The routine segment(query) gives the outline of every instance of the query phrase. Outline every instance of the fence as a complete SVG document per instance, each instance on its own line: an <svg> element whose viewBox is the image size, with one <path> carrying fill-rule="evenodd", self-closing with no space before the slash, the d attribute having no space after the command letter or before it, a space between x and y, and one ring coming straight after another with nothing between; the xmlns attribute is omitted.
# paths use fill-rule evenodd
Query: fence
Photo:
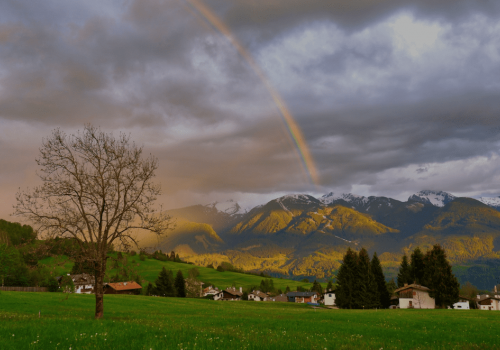
<svg viewBox="0 0 500 350"><path fill-rule="evenodd" d="M49 291L47 287L0 287L0 290L3 291L9 291L28 292L47 292Z"/></svg>

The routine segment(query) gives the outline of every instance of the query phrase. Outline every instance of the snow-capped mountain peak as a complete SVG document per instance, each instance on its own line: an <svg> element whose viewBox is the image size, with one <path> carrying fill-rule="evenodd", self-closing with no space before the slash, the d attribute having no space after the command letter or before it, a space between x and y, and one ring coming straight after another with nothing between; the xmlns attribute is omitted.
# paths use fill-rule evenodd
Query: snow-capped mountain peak
<svg viewBox="0 0 500 350"><path fill-rule="evenodd" d="M243 209L238 203L231 199L223 202L217 202L217 201L207 205L207 207L215 208L216 209L220 212L222 212L231 215L241 214L245 214L248 210L247 209Z"/></svg>
<svg viewBox="0 0 500 350"><path fill-rule="evenodd" d="M478 198L479 201L489 206L496 208L500 208L500 196L496 197L482 197Z"/></svg>
<svg viewBox="0 0 500 350"><path fill-rule="evenodd" d="M358 195L349 193L345 193L337 194L333 192L329 192L331 193L326 194L319 198L320 202L321 202L326 205L330 204L335 201L338 200L343 200L349 203L356 202L364 202L364 203L368 202L368 198L363 196Z"/></svg>
<svg viewBox="0 0 500 350"><path fill-rule="evenodd" d="M449 193L442 191L423 190L409 197L407 201L414 201L423 203L427 204L431 204L438 207L442 207L456 198L455 196Z"/></svg>

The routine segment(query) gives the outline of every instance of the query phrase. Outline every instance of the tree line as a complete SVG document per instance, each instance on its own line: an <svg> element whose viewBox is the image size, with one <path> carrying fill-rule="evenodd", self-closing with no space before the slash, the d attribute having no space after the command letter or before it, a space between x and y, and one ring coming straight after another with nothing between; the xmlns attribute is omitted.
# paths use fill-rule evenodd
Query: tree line
<svg viewBox="0 0 500 350"><path fill-rule="evenodd" d="M154 284L148 283L146 290L146 295L150 296L169 297L186 297L185 280L181 270L179 270L174 278L172 270L167 270L164 266L156 279Z"/></svg>

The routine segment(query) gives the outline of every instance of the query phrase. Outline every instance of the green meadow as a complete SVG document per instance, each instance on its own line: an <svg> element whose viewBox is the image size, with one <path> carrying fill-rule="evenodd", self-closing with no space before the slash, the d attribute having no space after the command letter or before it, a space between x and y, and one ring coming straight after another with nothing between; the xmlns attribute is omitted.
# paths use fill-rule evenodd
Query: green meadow
<svg viewBox="0 0 500 350"><path fill-rule="evenodd" d="M220 272L215 269L197 266L189 264L151 259L140 260L138 255L133 256L123 253L123 255L127 257L128 265L136 271L145 281L142 286L145 288L148 282L154 283L162 267L172 270L174 274L180 269L184 276L188 277L188 270L196 267L200 274L197 279L209 282L220 288L224 289L233 285L244 288L252 286L259 286L263 277L254 275L231 272L230 271ZM70 271L74 263L67 257L62 255L48 258L39 261L39 265L45 265L56 275L60 275L71 272ZM291 290L296 290L298 285L308 289L312 287L312 283L307 283L285 279L273 278L273 282L275 287L284 291L288 285ZM116 274L117 270L112 268L113 264L110 258L107 264L107 275L110 276ZM109 255L116 258L117 253L113 253ZM326 283L322 283L323 287L326 287Z"/></svg>
<svg viewBox="0 0 500 350"><path fill-rule="evenodd" d="M305 305L286 303L256 302L225 302L200 299L145 297L141 296L105 295L105 317L100 320L93 320L95 300L93 295L68 295L60 293L40 293L0 292L0 349L183 349L391 349L497 349L500 342L500 313L471 310L350 310L315 309Z"/></svg>

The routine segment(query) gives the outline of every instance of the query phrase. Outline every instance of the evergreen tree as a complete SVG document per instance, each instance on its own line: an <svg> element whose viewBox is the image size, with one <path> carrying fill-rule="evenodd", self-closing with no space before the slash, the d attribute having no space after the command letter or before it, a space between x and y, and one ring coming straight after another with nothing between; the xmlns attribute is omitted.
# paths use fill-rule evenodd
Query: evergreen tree
<svg viewBox="0 0 500 350"><path fill-rule="evenodd" d="M399 271L397 278L397 282L398 288L400 288L404 286L404 284L410 284L412 283L411 270L406 254L402 257L402 262L400 266Z"/></svg>
<svg viewBox="0 0 500 350"><path fill-rule="evenodd" d="M334 288L332 280L329 280L326 288L326 291L332 291Z"/></svg>
<svg viewBox="0 0 500 350"><path fill-rule="evenodd" d="M151 282L149 282L146 289L145 295L149 296L157 294L155 290L155 288Z"/></svg>
<svg viewBox="0 0 500 350"><path fill-rule="evenodd" d="M344 255L342 264L338 272L337 277L336 302L337 306L341 308L351 309L356 307L354 300L354 291L357 286L355 284L355 271L357 263L357 253L348 248L346 254Z"/></svg>
<svg viewBox="0 0 500 350"><path fill-rule="evenodd" d="M285 292L286 293L290 292L290 288L291 287L287 286Z"/></svg>
<svg viewBox="0 0 500 350"><path fill-rule="evenodd" d="M375 279L372 273L370 259L368 253L365 248L362 248L358 255L357 267L355 271L356 282L355 282L358 287L355 290L355 299L358 308L364 308L364 309L380 307L379 302L378 287Z"/></svg>
<svg viewBox="0 0 500 350"><path fill-rule="evenodd" d="M386 283L387 289L389 293L390 297L391 296L393 295L395 290L398 288L394 280L395 279L391 279L390 281Z"/></svg>
<svg viewBox="0 0 500 350"><path fill-rule="evenodd" d="M411 279L412 283L414 283L426 286L424 278L425 268L424 259L424 255L418 246L412 253L411 256L410 268L411 272Z"/></svg>
<svg viewBox="0 0 500 350"><path fill-rule="evenodd" d="M177 273L175 280L175 287L177 294L178 297L186 297L185 281L182 273L180 269Z"/></svg>
<svg viewBox="0 0 500 350"><path fill-rule="evenodd" d="M319 293L320 295L324 293L323 292L321 284L315 280L313 283L313 285L311 289L312 292L314 292L314 291Z"/></svg>
<svg viewBox="0 0 500 350"><path fill-rule="evenodd" d="M385 277L383 273L381 265L376 252L373 255L371 262L371 267L372 273L376 282L378 290L379 302L380 306L384 308L388 308L390 304L390 294L387 288Z"/></svg>
<svg viewBox="0 0 500 350"><path fill-rule="evenodd" d="M436 306L443 307L451 306L459 300L459 284L452 272L451 266L448 261L444 249L438 244L433 246L432 250L427 251L424 259L425 267L424 279L428 285L426 287L431 289L429 295L434 298L436 302Z"/></svg>
<svg viewBox="0 0 500 350"><path fill-rule="evenodd" d="M175 297L176 293L175 289L174 284L173 274L171 270L167 271L164 266L155 282L156 287L155 292L158 296L167 297Z"/></svg>

